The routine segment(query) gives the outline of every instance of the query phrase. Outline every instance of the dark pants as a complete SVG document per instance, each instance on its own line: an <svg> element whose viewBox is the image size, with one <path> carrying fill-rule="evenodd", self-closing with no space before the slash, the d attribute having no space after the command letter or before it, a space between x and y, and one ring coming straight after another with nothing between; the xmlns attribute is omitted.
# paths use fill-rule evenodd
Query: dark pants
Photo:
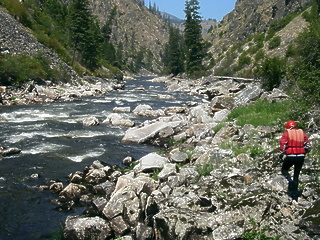
<svg viewBox="0 0 320 240"><path fill-rule="evenodd" d="M298 192L299 176L301 170L303 165L305 156L287 156L284 160L281 171L282 173L286 178L289 182L289 188L288 186L289 193L290 193L295 196L297 196ZM294 166L294 171L293 179L292 181L291 177L289 173L289 169L293 166Z"/></svg>

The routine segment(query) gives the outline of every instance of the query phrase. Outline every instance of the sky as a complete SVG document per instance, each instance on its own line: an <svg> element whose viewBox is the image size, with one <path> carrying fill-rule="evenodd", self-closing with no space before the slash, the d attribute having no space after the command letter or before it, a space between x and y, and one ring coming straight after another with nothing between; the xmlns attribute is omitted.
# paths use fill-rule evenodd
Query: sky
<svg viewBox="0 0 320 240"><path fill-rule="evenodd" d="M236 0L198 0L200 4L200 9L199 11L201 16L205 19L211 18L216 20L220 22L225 15L233 10L235 5ZM149 1L153 4L154 2L158 6L160 11L163 11L173 15L179 18L184 19L185 17L184 8L185 10L185 0L145 0L146 7L147 6L149 6Z"/></svg>

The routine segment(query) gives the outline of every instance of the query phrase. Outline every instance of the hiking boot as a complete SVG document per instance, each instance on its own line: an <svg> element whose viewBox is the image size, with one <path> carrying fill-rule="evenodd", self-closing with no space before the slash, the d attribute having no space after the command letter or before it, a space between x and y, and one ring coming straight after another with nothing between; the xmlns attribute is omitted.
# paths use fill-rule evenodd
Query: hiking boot
<svg viewBox="0 0 320 240"><path fill-rule="evenodd" d="M292 194L292 199L296 201L298 201L298 197L297 194Z"/></svg>
<svg viewBox="0 0 320 240"><path fill-rule="evenodd" d="M289 183L288 188L288 192L297 192L297 187L298 187L296 182L292 181L290 182Z"/></svg>

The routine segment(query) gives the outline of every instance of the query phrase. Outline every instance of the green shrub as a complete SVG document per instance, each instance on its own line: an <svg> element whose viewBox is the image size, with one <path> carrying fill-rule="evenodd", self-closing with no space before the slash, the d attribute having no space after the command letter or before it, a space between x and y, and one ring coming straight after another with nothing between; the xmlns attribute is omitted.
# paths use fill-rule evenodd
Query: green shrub
<svg viewBox="0 0 320 240"><path fill-rule="evenodd" d="M70 77L66 71L62 68L58 68L52 69L50 66L50 62L49 58L45 57L41 52L32 56L24 55L15 55L17 56L5 55L0 59L0 85L12 85L20 87L21 85L30 80L33 80L37 83L41 83L45 80L51 80L55 82L60 81L67 81Z"/></svg>
<svg viewBox="0 0 320 240"><path fill-rule="evenodd" d="M203 164L198 164L196 167L196 171L202 176L206 176L210 175L211 172L214 168L212 163L207 163Z"/></svg>
<svg viewBox="0 0 320 240"><path fill-rule="evenodd" d="M254 145L249 145L250 157L254 158L261 155L265 152L261 146L256 144L252 144Z"/></svg>
<svg viewBox="0 0 320 240"><path fill-rule="evenodd" d="M265 227L261 228L258 223L255 222L253 218L252 218L248 221L250 222L252 226L251 229L246 230L242 236L242 239L247 240L276 240L280 239L280 235L275 238L271 238L266 236L266 232L268 231L268 227Z"/></svg>
<svg viewBox="0 0 320 240"><path fill-rule="evenodd" d="M297 54L297 52L294 47L292 43L290 43L287 48L286 53L286 55L285 55L287 58L296 56Z"/></svg>
<svg viewBox="0 0 320 240"><path fill-rule="evenodd" d="M256 73L258 77L262 78L262 86L265 90L270 91L279 86L283 77L284 77L285 71L285 61L276 56L277 57L269 58L267 57L262 63L259 67Z"/></svg>
<svg viewBox="0 0 320 240"><path fill-rule="evenodd" d="M156 181L158 180L158 175L161 171L163 169L156 168L158 169L154 169L152 173L151 178Z"/></svg>
<svg viewBox="0 0 320 240"><path fill-rule="evenodd" d="M281 37L279 36L272 38L270 41L268 46L270 50L273 49L278 48L276 47L280 46L281 42Z"/></svg>
<svg viewBox="0 0 320 240"><path fill-rule="evenodd" d="M265 55L264 50L260 49L256 54L254 58L256 63L265 58Z"/></svg>
<svg viewBox="0 0 320 240"><path fill-rule="evenodd" d="M239 71L245 67L245 66L250 64L251 62L251 58L249 56L248 57L246 53L242 53L244 54L241 54L238 60L238 64L234 69L234 71L237 71L235 72Z"/></svg>

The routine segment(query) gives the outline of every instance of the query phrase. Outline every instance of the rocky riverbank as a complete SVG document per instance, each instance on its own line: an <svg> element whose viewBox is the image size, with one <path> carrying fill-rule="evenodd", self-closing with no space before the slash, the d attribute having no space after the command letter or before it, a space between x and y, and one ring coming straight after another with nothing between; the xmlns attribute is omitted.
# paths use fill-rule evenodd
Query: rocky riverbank
<svg viewBox="0 0 320 240"><path fill-rule="evenodd" d="M81 97L91 96L95 96L110 92L116 90L123 89L124 85L123 83L117 80L113 79L106 79L95 77L86 77L80 81L76 81L72 83L61 83L59 84L49 83L46 85L39 85L32 82L25 84L19 88L12 87L0 86L0 105L14 105L29 104L58 101L72 101L77 99Z"/></svg>
<svg viewBox="0 0 320 240"><path fill-rule="evenodd" d="M298 201L293 201L287 194L287 182L281 175L278 160L278 139L282 131L276 127L246 125L242 127L237 126L235 122L230 122L218 127L234 107L246 104L259 98L265 98L271 101L280 101L288 97L281 90L277 89L270 93L264 92L257 82L249 79L217 78L200 79L196 82L182 79L160 78L156 79L165 83L170 91L183 91L187 94L203 94L205 98L203 104L187 103L179 106L162 109L153 109L149 106L140 106L133 110L125 108L125 112L148 117L153 116L154 120L148 120L140 125L129 128L123 138L122 142L155 144L165 147L167 153L151 153L135 161L129 156L122 161L131 167L121 169L96 161L82 171L70 174L67 186L60 182L54 182L49 189L58 195L54 203L62 210L70 210L81 206L86 208L82 215L71 216L66 219L63 235L67 239L112 239L121 237L121 239L243 239L246 234L257 238L266 237L284 239L318 239L320 234L319 221L319 172L320 168L318 160L310 155L307 159L300 178L301 195ZM251 146L251 152L237 154L232 148L221 146L233 143L240 147ZM319 132L309 133L313 146L319 146ZM121 116L120 108L115 108L115 112ZM106 124L113 124L109 119Z"/></svg>

